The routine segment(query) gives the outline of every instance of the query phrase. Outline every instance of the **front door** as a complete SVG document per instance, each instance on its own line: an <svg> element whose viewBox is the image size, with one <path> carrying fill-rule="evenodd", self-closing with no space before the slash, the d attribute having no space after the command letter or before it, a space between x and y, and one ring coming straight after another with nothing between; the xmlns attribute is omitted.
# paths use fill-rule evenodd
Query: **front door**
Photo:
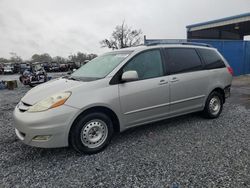
<svg viewBox="0 0 250 188"><path fill-rule="evenodd" d="M159 49L155 49L153 50L146 51L137 55L126 64L122 72L132 70L137 71L139 80L123 83L119 83L119 90L121 109L126 126L130 126L151 121L158 119L165 116L169 113L169 85L168 76L164 76L164 71L161 57L161 53Z"/></svg>

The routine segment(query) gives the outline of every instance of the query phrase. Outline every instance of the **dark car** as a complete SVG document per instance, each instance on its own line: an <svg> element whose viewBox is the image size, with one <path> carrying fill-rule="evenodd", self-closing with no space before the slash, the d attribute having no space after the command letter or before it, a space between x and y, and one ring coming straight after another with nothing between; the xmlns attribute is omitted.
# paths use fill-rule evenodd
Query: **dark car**
<svg viewBox="0 0 250 188"><path fill-rule="evenodd" d="M27 63L21 63L20 66L20 72L19 70L20 74L24 74L22 73L26 70L30 71L30 69L31 69L29 64Z"/></svg>
<svg viewBox="0 0 250 188"><path fill-rule="evenodd" d="M2 64L0 64L0 74L4 74L4 69Z"/></svg>
<svg viewBox="0 0 250 188"><path fill-rule="evenodd" d="M50 72L59 72L60 70L59 64L58 63L54 63L54 61L51 65L50 69L49 67Z"/></svg>
<svg viewBox="0 0 250 188"><path fill-rule="evenodd" d="M45 71L48 72L49 71L51 66L48 62L44 62L42 65Z"/></svg>
<svg viewBox="0 0 250 188"><path fill-rule="evenodd" d="M59 65L60 71L64 72L67 71L68 71L68 65L66 64L61 64Z"/></svg>

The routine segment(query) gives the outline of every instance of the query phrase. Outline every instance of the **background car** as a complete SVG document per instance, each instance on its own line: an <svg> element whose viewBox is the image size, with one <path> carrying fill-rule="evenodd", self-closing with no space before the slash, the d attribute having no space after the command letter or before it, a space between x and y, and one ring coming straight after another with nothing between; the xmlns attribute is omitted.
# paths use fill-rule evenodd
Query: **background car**
<svg viewBox="0 0 250 188"><path fill-rule="evenodd" d="M14 66L13 66L10 64L5 64L3 68L4 68L4 74L13 74L14 72Z"/></svg>
<svg viewBox="0 0 250 188"><path fill-rule="evenodd" d="M59 63L53 62L52 61L51 66L49 69L50 72L59 72L60 70Z"/></svg>
<svg viewBox="0 0 250 188"><path fill-rule="evenodd" d="M20 72L18 73L23 74L24 71L26 70L30 71L31 67L30 68L30 64L26 63L21 63L20 66Z"/></svg>

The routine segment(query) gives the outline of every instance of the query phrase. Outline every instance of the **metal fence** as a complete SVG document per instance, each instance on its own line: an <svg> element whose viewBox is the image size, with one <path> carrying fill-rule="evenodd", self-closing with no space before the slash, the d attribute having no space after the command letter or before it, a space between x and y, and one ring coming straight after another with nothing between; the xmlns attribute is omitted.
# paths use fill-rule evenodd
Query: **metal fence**
<svg viewBox="0 0 250 188"><path fill-rule="evenodd" d="M147 45L150 44L158 43L162 44L190 42L200 43L204 43L209 44L218 49L222 55L226 58L232 68L233 68L235 76L247 74L250 74L250 41L234 40L215 40L195 39L145 39L143 43Z"/></svg>

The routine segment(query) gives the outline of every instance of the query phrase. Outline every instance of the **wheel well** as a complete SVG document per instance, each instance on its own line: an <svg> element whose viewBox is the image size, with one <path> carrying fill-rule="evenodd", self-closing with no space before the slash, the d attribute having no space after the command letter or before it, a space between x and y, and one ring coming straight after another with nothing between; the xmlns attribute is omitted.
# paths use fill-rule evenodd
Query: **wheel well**
<svg viewBox="0 0 250 188"><path fill-rule="evenodd" d="M118 133L119 131L120 133L120 125L119 120L116 114L110 109L106 107L100 106L96 106L98 107L92 107L83 111L82 113L78 115L78 116L74 121L71 127L71 129L76 122L77 122L79 117L85 115L95 112L99 112L103 113L109 117L111 118L114 128L114 131Z"/></svg>
<svg viewBox="0 0 250 188"><path fill-rule="evenodd" d="M215 91L222 94L223 98L223 103L225 103L225 93L223 89L219 88L215 88L211 93Z"/></svg>

